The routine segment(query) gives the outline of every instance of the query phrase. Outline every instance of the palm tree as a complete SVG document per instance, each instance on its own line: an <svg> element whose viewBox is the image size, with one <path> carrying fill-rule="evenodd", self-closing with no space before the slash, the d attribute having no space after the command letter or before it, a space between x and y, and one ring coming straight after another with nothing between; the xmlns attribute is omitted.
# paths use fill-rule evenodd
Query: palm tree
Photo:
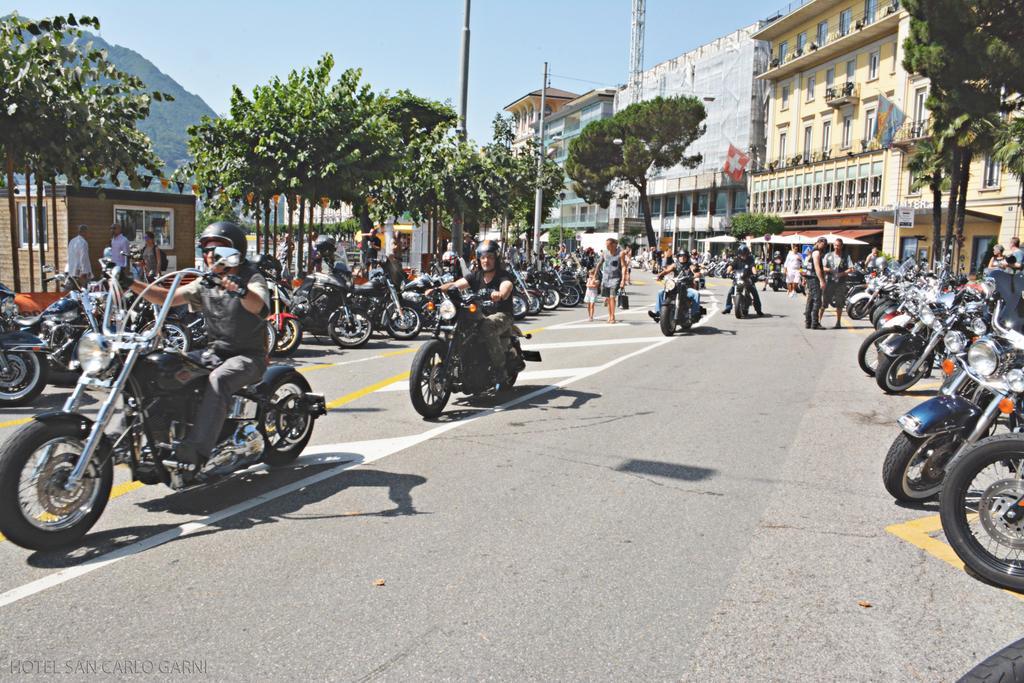
<svg viewBox="0 0 1024 683"><path fill-rule="evenodd" d="M1020 207L1024 211L1024 118L1018 117L1017 118L1004 120L996 131L993 158L999 162L1015 176L1021 186L1021 196L1019 200Z"/></svg>
<svg viewBox="0 0 1024 683"><path fill-rule="evenodd" d="M918 191L925 187L931 190L933 198L932 262L937 262L942 256L941 250L942 204L943 192L950 188L949 168L951 163L949 151L942 137L936 136L919 142L908 161L907 167L911 174L911 191Z"/></svg>

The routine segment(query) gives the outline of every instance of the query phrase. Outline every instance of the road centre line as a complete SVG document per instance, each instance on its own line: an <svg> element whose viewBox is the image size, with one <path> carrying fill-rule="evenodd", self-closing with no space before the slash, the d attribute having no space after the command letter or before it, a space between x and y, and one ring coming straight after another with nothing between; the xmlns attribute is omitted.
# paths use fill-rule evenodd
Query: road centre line
<svg viewBox="0 0 1024 683"><path fill-rule="evenodd" d="M495 407L483 410L460 420L440 425L418 435L369 441L334 444L307 449L303 456L322 454L329 458L353 454L354 458L322 472L265 493L212 514L200 520L186 523L74 566L63 569L0 594L0 608L12 604L173 540L194 534L223 520L283 496L334 477L349 469L367 464L437 437L490 415L502 412L542 395L588 378L635 357L681 338L674 336L658 338L655 342L574 376L540 388ZM707 323L718 311L716 306L700 324ZM258 466L246 472L262 471L266 466Z"/></svg>
<svg viewBox="0 0 1024 683"><path fill-rule="evenodd" d="M585 367L583 368L573 368L529 371L521 372L518 376L517 381L555 378L572 376L580 373L589 371L593 367ZM391 392L404 391L408 389L409 385L408 381L397 381L381 388L377 391L386 392Z"/></svg>

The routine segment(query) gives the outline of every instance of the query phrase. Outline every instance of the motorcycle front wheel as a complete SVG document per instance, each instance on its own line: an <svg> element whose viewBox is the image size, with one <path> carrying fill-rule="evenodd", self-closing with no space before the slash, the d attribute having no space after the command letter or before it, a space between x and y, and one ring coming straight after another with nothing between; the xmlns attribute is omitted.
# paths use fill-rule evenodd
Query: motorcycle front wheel
<svg viewBox="0 0 1024 683"><path fill-rule="evenodd" d="M185 326L177 322L169 321L164 323L162 333L164 348L174 349L183 353L188 353L192 348L192 342L191 335ZM155 325L155 321L147 324L142 328L142 332L149 332Z"/></svg>
<svg viewBox="0 0 1024 683"><path fill-rule="evenodd" d="M551 311L557 309L561 301L561 297L557 289L549 289L544 292L542 302L542 306L544 310Z"/></svg>
<svg viewBox="0 0 1024 683"><path fill-rule="evenodd" d="M1016 516L1017 502L1024 494L1024 479L1020 477L1024 464L1024 440L1018 432L987 437L965 453L947 474L940 498L940 514L943 531L947 540L964 564L983 578L1001 587L1016 591L1024 591L1024 521Z"/></svg>
<svg viewBox="0 0 1024 683"><path fill-rule="evenodd" d="M664 336L669 337L673 336L675 331L675 313L673 304L664 304L661 309L659 319L660 330Z"/></svg>
<svg viewBox="0 0 1024 683"><path fill-rule="evenodd" d="M851 301L847 304L846 311L849 318L855 320L860 320L866 317L870 309L871 302L871 298L864 298L856 301Z"/></svg>
<svg viewBox="0 0 1024 683"><path fill-rule="evenodd" d="M744 309L744 305L743 298L738 292L734 296L734 301L733 310L734 314L737 319L741 319L745 317L746 312Z"/></svg>
<svg viewBox="0 0 1024 683"><path fill-rule="evenodd" d="M917 356L913 354L904 354L892 357L884 353L879 353L875 376L878 387L888 394L897 394L908 390L916 384L926 374L929 365L927 361L923 363L916 373L910 374L910 369L917 360Z"/></svg>
<svg viewBox="0 0 1024 683"><path fill-rule="evenodd" d="M435 339L421 345L413 359L409 382L410 399L416 412L428 419L436 418L442 413L450 397L450 390L447 386L443 362L446 350L445 344L439 340Z"/></svg>
<svg viewBox="0 0 1024 683"><path fill-rule="evenodd" d="M403 308L402 316L398 316L397 311L391 306L385 314L387 316L386 331L392 337L399 340L411 340L416 338L420 331L422 325L420 316L417 310L409 306Z"/></svg>
<svg viewBox="0 0 1024 683"><path fill-rule="evenodd" d="M878 349L879 345L889 336L895 334L906 334L909 332L906 328L900 327L893 328L884 328L877 330L867 337L862 343L858 352L858 363L861 369L869 376L874 377L876 373L880 353Z"/></svg>
<svg viewBox="0 0 1024 683"><path fill-rule="evenodd" d="M580 290L573 286L568 286L560 290L561 298L561 303L568 307L575 307L580 303L582 296L581 298Z"/></svg>
<svg viewBox="0 0 1024 683"><path fill-rule="evenodd" d="M300 321L294 318L285 318L282 322L281 328L277 335L277 340L271 355L278 357L289 357L301 344L303 336L303 329Z"/></svg>
<svg viewBox="0 0 1024 683"><path fill-rule="evenodd" d="M513 308L513 315L514 319L519 320L523 319L527 315L528 309L528 305L526 301L523 297L516 293L512 296Z"/></svg>
<svg viewBox="0 0 1024 683"><path fill-rule="evenodd" d="M528 301L528 313L531 315L535 315L539 314L542 309L542 301L540 296L531 295Z"/></svg>
<svg viewBox="0 0 1024 683"><path fill-rule="evenodd" d="M341 308L330 315L327 326L329 336L339 347L352 349L361 347L367 343L373 331L373 324L361 311L352 311L350 317L346 316Z"/></svg>
<svg viewBox="0 0 1024 683"><path fill-rule="evenodd" d="M4 352L7 363L6 371L0 369L0 407L13 407L29 403L37 397L46 386L49 376L49 365L44 355L28 351Z"/></svg>
<svg viewBox="0 0 1024 683"><path fill-rule="evenodd" d="M945 473L939 464L946 462L955 450L958 443L953 434L943 434L921 438L912 437L901 431L887 452L882 471L883 484L891 496L898 501L914 503L930 499L941 491Z"/></svg>
<svg viewBox="0 0 1024 683"><path fill-rule="evenodd" d="M17 545L33 550L49 550L68 546L78 542L91 529L106 507L113 482L113 464L107 441L101 441L82 478L73 490L67 491L64 486L84 447L81 418L69 415L64 419L31 422L21 427L0 448L0 533Z"/></svg>

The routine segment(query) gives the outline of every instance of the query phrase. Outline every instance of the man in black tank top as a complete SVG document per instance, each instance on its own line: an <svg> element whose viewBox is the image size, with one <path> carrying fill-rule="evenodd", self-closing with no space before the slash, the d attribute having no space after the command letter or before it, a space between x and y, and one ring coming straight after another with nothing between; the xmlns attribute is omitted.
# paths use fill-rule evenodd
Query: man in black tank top
<svg viewBox="0 0 1024 683"><path fill-rule="evenodd" d="M822 295L825 288L825 275L822 260L822 255L827 245L827 239L822 236L816 241L813 249L804 263L804 271L807 294L807 301L805 309L805 328L810 329L824 329L819 320L823 301Z"/></svg>

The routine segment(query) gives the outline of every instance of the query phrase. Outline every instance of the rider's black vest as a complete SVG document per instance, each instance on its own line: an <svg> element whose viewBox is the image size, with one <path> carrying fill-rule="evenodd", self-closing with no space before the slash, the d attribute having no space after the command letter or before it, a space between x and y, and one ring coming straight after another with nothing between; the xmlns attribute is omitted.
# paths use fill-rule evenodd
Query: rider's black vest
<svg viewBox="0 0 1024 683"><path fill-rule="evenodd" d="M227 291L220 287L202 288L202 299L205 324L210 341L210 346L221 355L241 355L255 357L264 356L267 352L266 344L267 340L266 323L262 317L252 314L243 307L240 297L231 296ZM238 276L246 283L256 280L265 281L252 265L247 262L240 267Z"/></svg>

